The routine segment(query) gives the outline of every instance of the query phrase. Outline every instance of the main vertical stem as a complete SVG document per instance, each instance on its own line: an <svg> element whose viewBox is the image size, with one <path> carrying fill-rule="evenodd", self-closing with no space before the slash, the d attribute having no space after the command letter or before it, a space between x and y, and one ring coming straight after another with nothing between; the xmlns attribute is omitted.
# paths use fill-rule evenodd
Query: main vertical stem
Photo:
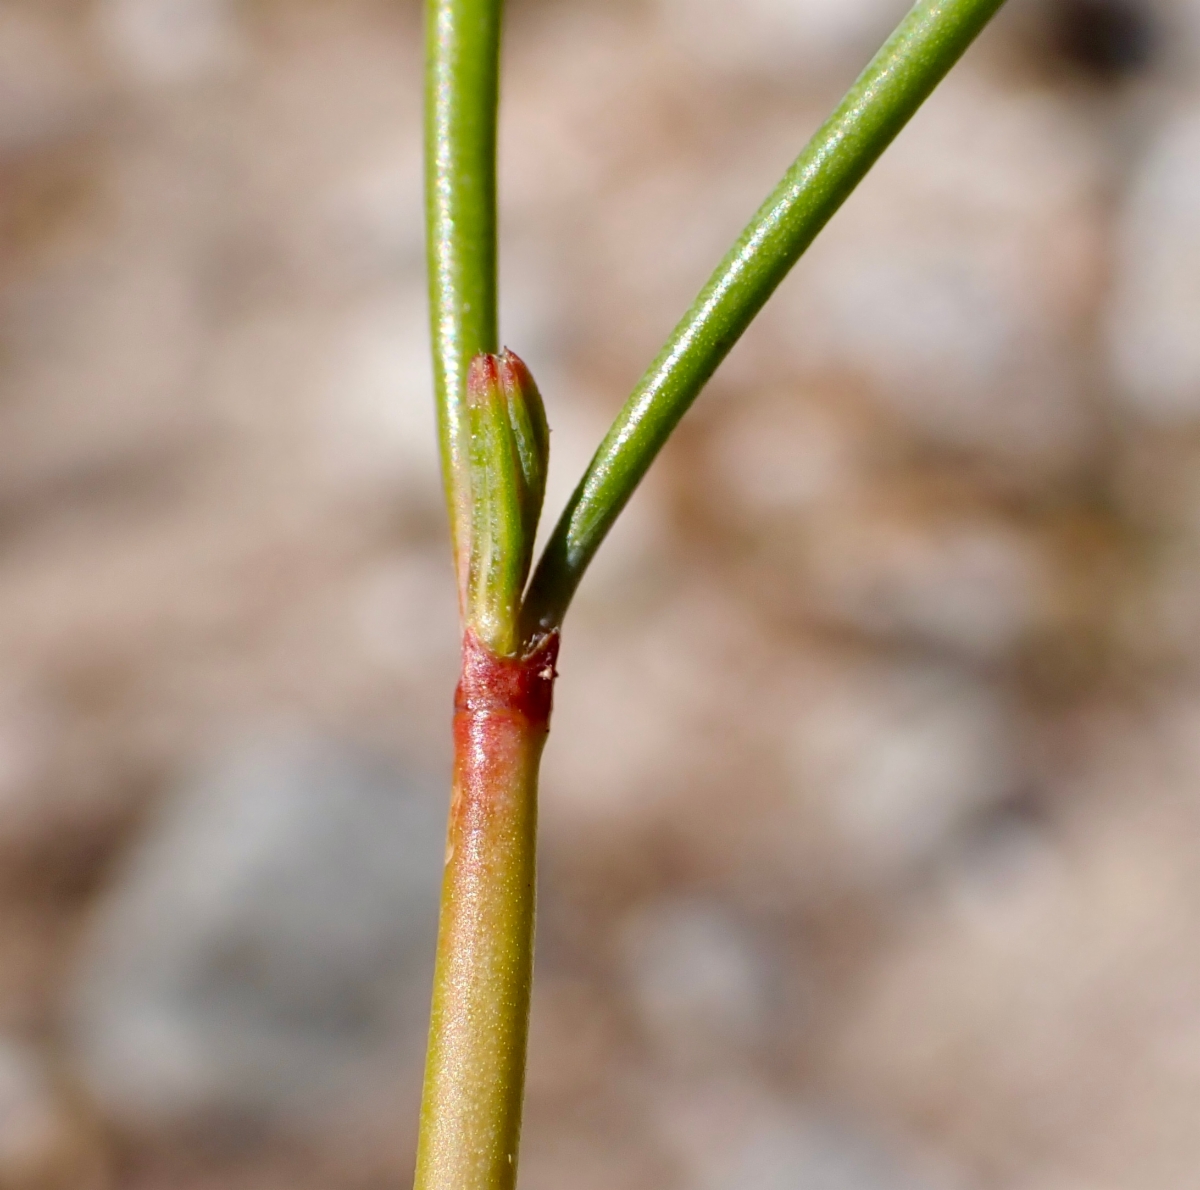
<svg viewBox="0 0 1200 1190"><path fill-rule="evenodd" d="M430 1031L415 1184L416 1190L510 1190L515 1184L523 1091L532 963L538 768L548 729L558 639L555 633L525 658L498 658L469 629L464 638L462 674L456 695L454 722L455 761Z"/></svg>
<svg viewBox="0 0 1200 1190"><path fill-rule="evenodd" d="M426 0L425 193L431 327L440 452L460 584L464 581L465 563L461 556L465 457L467 433L464 423L464 399L467 369L475 355L498 351L496 284L496 131L502 0Z"/></svg>

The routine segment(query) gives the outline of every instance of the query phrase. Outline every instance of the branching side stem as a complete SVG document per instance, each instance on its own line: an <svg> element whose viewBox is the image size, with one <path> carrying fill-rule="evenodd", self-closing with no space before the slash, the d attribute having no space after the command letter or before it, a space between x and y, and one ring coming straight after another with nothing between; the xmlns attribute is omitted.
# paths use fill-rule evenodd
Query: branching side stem
<svg viewBox="0 0 1200 1190"><path fill-rule="evenodd" d="M1002 4L1004 0L919 0L765 201L717 269L638 384L603 441L550 537L527 594L524 624L528 639L559 626L587 565L663 445L722 360L805 249Z"/></svg>

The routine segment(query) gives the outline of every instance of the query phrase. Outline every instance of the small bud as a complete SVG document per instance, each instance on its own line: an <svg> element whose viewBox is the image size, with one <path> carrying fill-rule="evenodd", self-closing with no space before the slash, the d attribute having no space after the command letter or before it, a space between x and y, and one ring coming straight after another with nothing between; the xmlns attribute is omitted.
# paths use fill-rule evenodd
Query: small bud
<svg viewBox="0 0 1200 1190"><path fill-rule="evenodd" d="M518 652L521 597L531 564L533 546L545 490L549 434L541 398L527 368L518 357L507 351L499 355L479 355L471 362L467 388L467 469L468 498L464 503L467 533L460 535L460 548L467 567L464 604L465 623L499 656Z"/></svg>
<svg viewBox="0 0 1200 1190"><path fill-rule="evenodd" d="M526 540L529 555L525 566L526 576L532 559L532 549L545 495L549 448L549 429L541 396L527 367L517 355L505 349L496 359L498 377L507 402L509 422L514 435L523 479L521 498Z"/></svg>

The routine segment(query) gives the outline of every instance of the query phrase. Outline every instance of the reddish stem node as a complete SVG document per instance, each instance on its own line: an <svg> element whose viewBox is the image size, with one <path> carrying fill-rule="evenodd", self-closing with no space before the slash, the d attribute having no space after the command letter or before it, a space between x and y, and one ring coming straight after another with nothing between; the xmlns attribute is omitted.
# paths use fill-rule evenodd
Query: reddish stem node
<svg viewBox="0 0 1200 1190"><path fill-rule="evenodd" d="M416 1190L503 1190L514 1185L523 1093L533 938L538 767L549 724L559 636L552 634L524 657L499 657L470 630L464 635L462 672L454 703L455 760Z"/></svg>

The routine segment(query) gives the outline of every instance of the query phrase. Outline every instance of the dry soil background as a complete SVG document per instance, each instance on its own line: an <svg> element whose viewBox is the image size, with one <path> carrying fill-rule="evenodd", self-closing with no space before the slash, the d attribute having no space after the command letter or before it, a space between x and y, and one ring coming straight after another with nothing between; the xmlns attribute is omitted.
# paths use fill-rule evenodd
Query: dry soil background
<svg viewBox="0 0 1200 1190"><path fill-rule="evenodd" d="M1200 77L1200 6L1190 0L1015 0L813 248L712 384L602 553L569 623L544 786L543 886L523 1186L543 1190L1193 1190L1200 1167ZM420 178L420 7L406 0L0 0L0 1186L7 1190L295 1190L408 1184L456 645L426 361ZM503 336L539 377L552 427L554 510L626 392L733 235L906 6L897 0L517 0L507 29L502 137Z"/></svg>

